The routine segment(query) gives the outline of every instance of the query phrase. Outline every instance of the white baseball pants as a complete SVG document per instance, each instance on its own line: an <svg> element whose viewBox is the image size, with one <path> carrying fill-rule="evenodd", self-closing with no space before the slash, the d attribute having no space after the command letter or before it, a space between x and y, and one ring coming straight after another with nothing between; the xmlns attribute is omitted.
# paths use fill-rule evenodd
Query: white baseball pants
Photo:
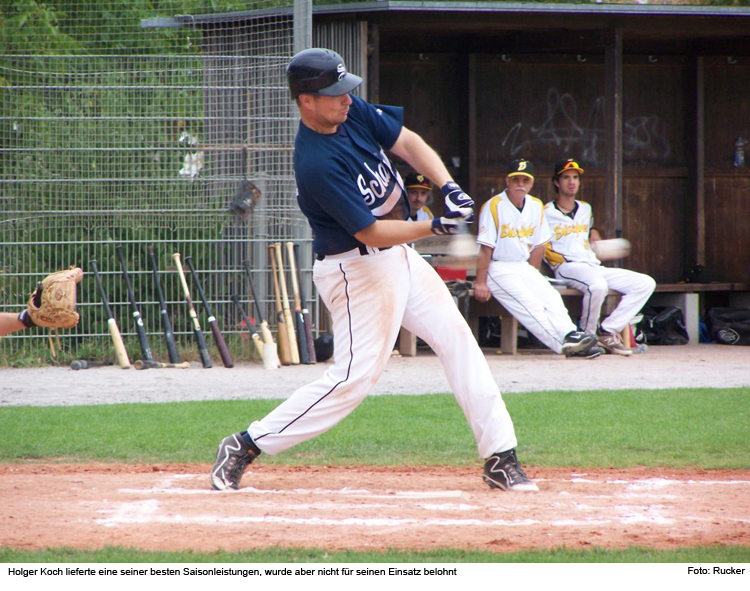
<svg viewBox="0 0 750 591"><path fill-rule="evenodd" d="M550 349L561 354L564 337L577 328L571 319L560 294L539 271L527 262L490 261L488 272L487 283L494 297L528 330Z"/></svg>
<svg viewBox="0 0 750 591"><path fill-rule="evenodd" d="M474 434L480 457L486 458L497 452L515 448L517 443L513 424L485 358L466 322L458 310L445 284L432 267L411 247L401 245L362 256L357 250L316 261L314 268L314 282L332 316L334 339L334 362L319 379L299 389L264 418L251 424L247 431L263 453L276 454L328 430L352 412L376 384L390 357L393 344L402 324L429 344L441 360L450 386Z"/></svg>
<svg viewBox="0 0 750 591"><path fill-rule="evenodd" d="M580 322L581 329L587 332L596 332L600 317L602 306L610 289L623 294L619 304L611 314L601 322L601 329L613 333L620 333L647 302L656 287L654 279L647 275L626 269L606 267L583 262L561 263L556 272L557 278L564 280L571 287L583 292L582 311Z"/></svg>

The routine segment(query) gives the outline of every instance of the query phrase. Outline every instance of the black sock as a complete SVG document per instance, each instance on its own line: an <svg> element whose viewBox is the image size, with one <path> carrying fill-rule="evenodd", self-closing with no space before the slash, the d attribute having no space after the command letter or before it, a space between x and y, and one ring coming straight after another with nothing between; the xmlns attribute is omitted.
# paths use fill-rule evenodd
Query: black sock
<svg viewBox="0 0 750 591"><path fill-rule="evenodd" d="M261 455L261 451L255 444L250 436L247 431L244 431L239 434L243 442L251 451L257 455Z"/></svg>

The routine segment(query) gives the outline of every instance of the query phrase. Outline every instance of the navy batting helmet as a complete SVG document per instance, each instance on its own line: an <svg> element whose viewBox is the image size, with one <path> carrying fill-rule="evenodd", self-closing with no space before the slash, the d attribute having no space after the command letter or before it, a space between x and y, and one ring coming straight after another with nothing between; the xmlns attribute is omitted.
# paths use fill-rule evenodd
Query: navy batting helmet
<svg viewBox="0 0 750 591"><path fill-rule="evenodd" d="M322 362L328 360L333 354L334 347L333 346L333 337L328 333L321 333L314 341L314 347L316 356L316 360Z"/></svg>
<svg viewBox="0 0 750 591"><path fill-rule="evenodd" d="M317 48L310 48L297 53L290 61L286 69L288 83L293 100L301 94L314 94L330 96L339 96L350 92L359 86L362 82L362 78L347 72L343 59L339 54L329 49Z"/></svg>

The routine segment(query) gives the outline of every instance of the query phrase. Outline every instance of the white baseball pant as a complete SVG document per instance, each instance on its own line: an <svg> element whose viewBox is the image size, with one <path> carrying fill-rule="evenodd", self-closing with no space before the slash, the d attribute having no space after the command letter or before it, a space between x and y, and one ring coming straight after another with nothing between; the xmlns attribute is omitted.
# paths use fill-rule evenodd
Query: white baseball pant
<svg viewBox="0 0 750 591"><path fill-rule="evenodd" d="M564 337L577 328L571 319L560 294L539 271L527 262L490 261L488 272L487 283L494 297L528 330L550 349L561 354Z"/></svg>
<svg viewBox="0 0 750 591"><path fill-rule="evenodd" d="M601 309L610 289L623 294L619 304L611 314L601 322L601 329L613 333L620 333L647 302L656 287L654 279L647 275L626 269L605 267L584 262L562 263L556 271L557 278L564 280L571 287L583 292L582 313L580 321L581 330L588 332L596 332L601 314Z"/></svg>
<svg viewBox="0 0 750 591"><path fill-rule="evenodd" d="M466 322L458 310L445 284L432 267L411 247L402 245L363 256L356 250L317 261L314 266L314 280L319 293L331 313L334 337L334 362L319 379L299 389L264 418L251 424L247 431L263 453L276 454L328 430L352 412L376 384L390 357L393 344L402 325L426 341L442 362L449 383L474 435L480 456L485 459L497 452L515 448L517 443L513 424L485 358Z"/></svg>

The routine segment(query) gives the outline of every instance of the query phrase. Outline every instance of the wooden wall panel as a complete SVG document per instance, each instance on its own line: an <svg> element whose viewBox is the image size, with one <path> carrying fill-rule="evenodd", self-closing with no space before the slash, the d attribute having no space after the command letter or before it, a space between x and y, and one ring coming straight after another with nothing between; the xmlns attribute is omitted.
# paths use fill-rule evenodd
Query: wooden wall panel
<svg viewBox="0 0 750 591"><path fill-rule="evenodd" d="M707 168L705 175L706 264L715 281L750 282L750 231L748 223L750 219L750 145L745 146L746 164L745 168L734 168L733 161L735 138L741 135L746 141L750 135L750 67L747 58L738 58L739 63L730 64L728 57L705 59L706 82L705 93L705 156Z"/></svg>
<svg viewBox="0 0 750 591"><path fill-rule="evenodd" d="M713 280L728 282L750 282L750 171L729 171L723 174L715 173L711 176L707 175L705 188L706 234L706 267L711 271Z"/></svg>
<svg viewBox="0 0 750 591"><path fill-rule="evenodd" d="M453 54L395 54L384 52L380 58L380 104L404 106L404 124L422 136L441 156L447 165L451 165L451 158L460 154L462 113L465 88L460 83L459 55Z"/></svg>
<svg viewBox="0 0 750 591"><path fill-rule="evenodd" d="M526 158L539 165L551 165L565 154L570 154L594 166L601 166L604 162L604 123L603 116L604 68L603 64L571 63L544 63L541 59L534 63L513 60L506 62L497 56L477 56L476 78L477 96L475 105L478 131L476 150L477 165L505 170L509 161L518 158Z"/></svg>
<svg viewBox="0 0 750 591"><path fill-rule="evenodd" d="M734 151L735 138L741 136L747 140L750 135L750 66L747 59L743 60L746 65L731 65L726 58L719 61L718 59L706 60L705 71L706 84L705 89L705 122L706 146L705 155L707 168L732 168ZM750 146L746 146L747 165L750 166Z"/></svg>
<svg viewBox="0 0 750 591"><path fill-rule="evenodd" d="M631 241L633 250L630 257L625 261L625 267L651 275L658 283L673 283L683 280L687 269L687 241L684 231L689 213L684 206L687 184L686 178L677 177L664 177L654 178L626 175L624 185L624 219L623 236Z"/></svg>
<svg viewBox="0 0 750 591"><path fill-rule="evenodd" d="M689 127L686 123L685 105L693 91L688 85L688 71L686 65L657 62L651 64L647 58L639 58L637 63L627 64L624 68L623 79L623 166L636 166L646 168L684 166L687 158L686 151L691 144L687 137Z"/></svg>

